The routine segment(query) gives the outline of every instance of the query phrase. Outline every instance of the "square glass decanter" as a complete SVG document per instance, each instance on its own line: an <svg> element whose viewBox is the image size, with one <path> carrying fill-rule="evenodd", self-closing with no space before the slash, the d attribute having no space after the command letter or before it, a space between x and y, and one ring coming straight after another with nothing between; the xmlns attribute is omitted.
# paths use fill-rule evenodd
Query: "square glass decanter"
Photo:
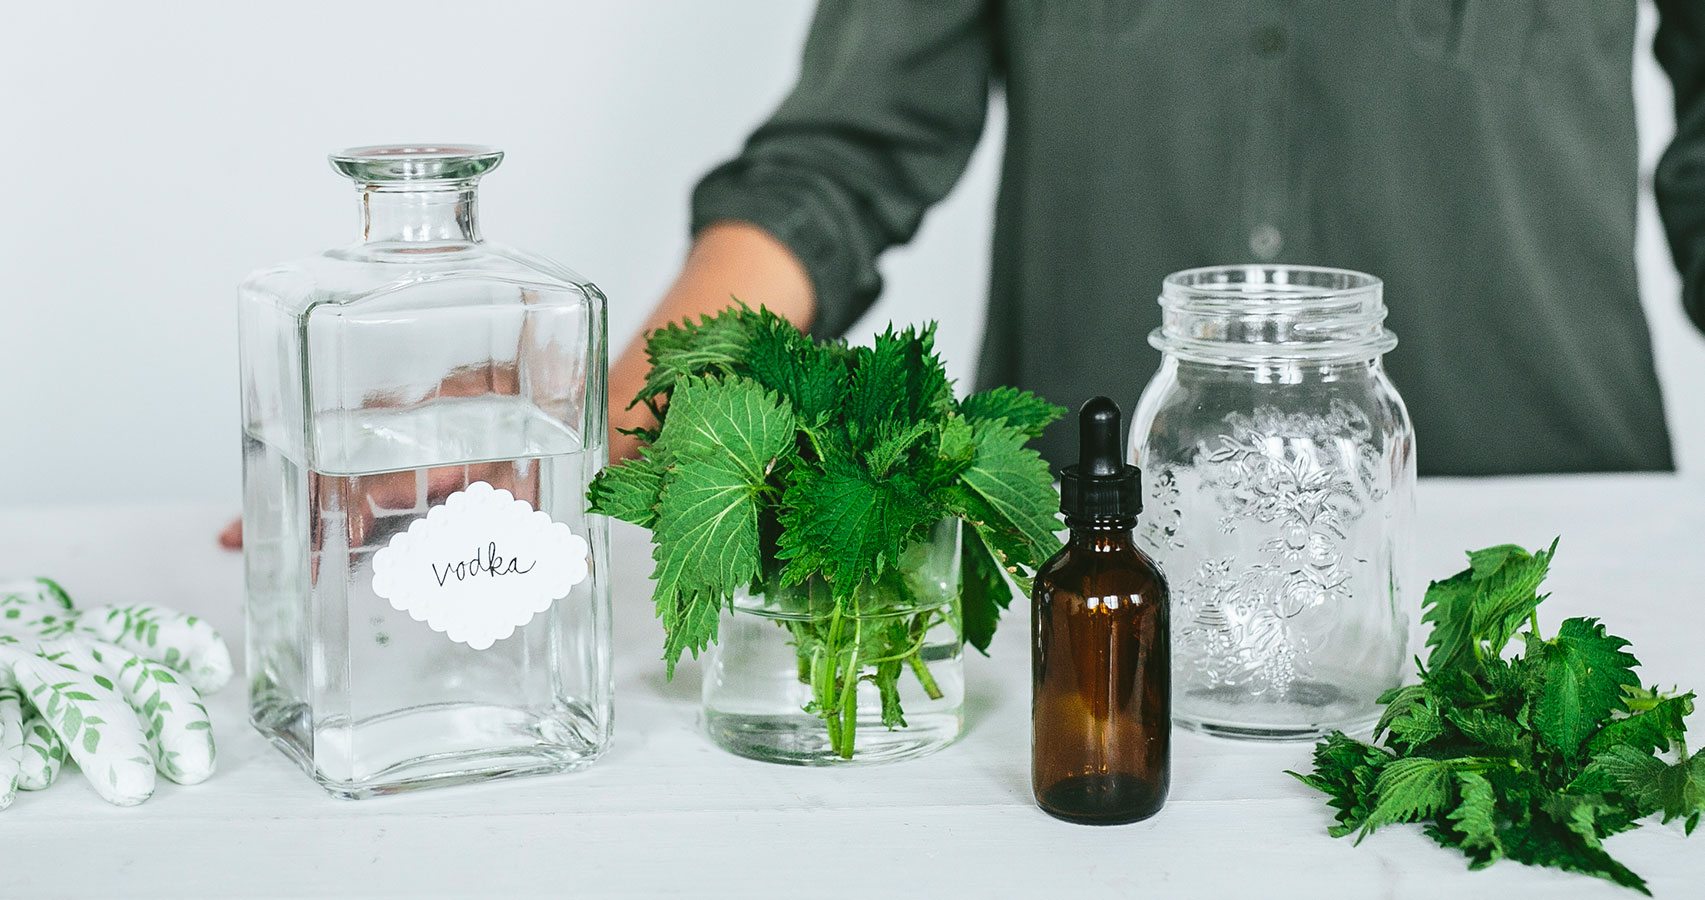
<svg viewBox="0 0 1705 900"><path fill-rule="evenodd" d="M245 487L244 528L251 719L254 725L332 794L355 798L428 786L579 769L604 752L611 728L607 522L583 511L586 484L606 461L606 300L595 286L555 263L482 241L476 220L475 183L501 161L501 152L471 145L355 148L330 158L359 188L362 235L354 245L256 273L241 286L239 314Z"/></svg>

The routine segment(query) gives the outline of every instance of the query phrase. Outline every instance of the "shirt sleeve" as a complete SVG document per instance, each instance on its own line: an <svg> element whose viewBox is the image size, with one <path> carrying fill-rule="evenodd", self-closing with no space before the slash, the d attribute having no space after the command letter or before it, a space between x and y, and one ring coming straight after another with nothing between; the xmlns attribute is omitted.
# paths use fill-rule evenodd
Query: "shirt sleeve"
<svg viewBox="0 0 1705 900"><path fill-rule="evenodd" d="M1660 21L1654 46L1657 59L1674 84L1676 135L1660 159L1654 178L1656 199L1670 247L1683 281L1683 302L1693 322L1705 330L1705 4L1697 0L1658 0Z"/></svg>
<svg viewBox="0 0 1705 900"><path fill-rule="evenodd" d="M911 239L929 207L947 194L963 172L984 126L993 65L992 25L984 0L821 0L807 39L799 81L777 111L752 134L739 155L709 172L693 192L691 221L694 232L718 220L741 220L764 228L790 248L810 273L818 313L813 330L822 335L841 335L874 301L882 286L875 260L885 249ZM763 298L741 298L756 305Z"/></svg>

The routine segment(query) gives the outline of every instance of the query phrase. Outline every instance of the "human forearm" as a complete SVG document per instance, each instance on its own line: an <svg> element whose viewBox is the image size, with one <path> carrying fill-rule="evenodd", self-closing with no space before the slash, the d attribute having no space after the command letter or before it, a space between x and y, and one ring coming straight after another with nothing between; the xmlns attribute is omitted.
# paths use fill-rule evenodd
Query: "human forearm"
<svg viewBox="0 0 1705 900"><path fill-rule="evenodd" d="M628 406L642 386L648 366L644 351L645 337L653 330L667 324L714 313L733 305L737 300L755 308L762 305L803 329L810 327L815 315L814 291L805 268L787 247L763 229L743 222L723 221L702 228L680 273L642 327L611 365L609 384L610 393L611 459L629 458L637 451L637 440L618 431L655 424L645 405Z"/></svg>

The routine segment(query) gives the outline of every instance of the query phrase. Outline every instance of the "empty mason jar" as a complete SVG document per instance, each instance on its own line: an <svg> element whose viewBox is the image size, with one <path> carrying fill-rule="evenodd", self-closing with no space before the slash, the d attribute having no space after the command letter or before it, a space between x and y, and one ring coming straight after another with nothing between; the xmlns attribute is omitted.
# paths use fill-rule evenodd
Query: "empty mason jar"
<svg viewBox="0 0 1705 900"><path fill-rule="evenodd" d="M1185 727L1223 736L1277 740L1311 738L1337 729L1353 731L1371 726L1377 715L1376 697L1400 682L1412 612L1405 596L1415 476L1414 435L1406 409L1380 361L1397 340L1383 325L1382 281L1370 275L1339 269L1275 265L1214 267L1178 272L1164 279L1161 324L1149 340L1164 353L1163 364L1143 393L1130 433L1131 458L1147 474L1147 506L1138 540L1163 567L1173 592L1174 721Z"/></svg>

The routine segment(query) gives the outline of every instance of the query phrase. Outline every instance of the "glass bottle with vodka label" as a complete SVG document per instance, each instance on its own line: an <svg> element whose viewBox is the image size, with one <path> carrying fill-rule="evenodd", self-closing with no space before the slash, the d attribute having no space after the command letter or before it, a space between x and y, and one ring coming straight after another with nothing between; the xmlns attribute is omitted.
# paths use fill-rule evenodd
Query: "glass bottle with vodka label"
<svg viewBox="0 0 1705 900"><path fill-rule="evenodd" d="M332 156L332 165L359 188L361 234L356 244L251 275L240 292L248 674L252 723L332 794L354 798L437 785L578 769L592 763L606 748L611 728L607 523L583 510L586 483L606 461L606 300L595 286L556 263L483 241L476 220L476 183L502 159L500 151L470 146L362 147Z"/></svg>

